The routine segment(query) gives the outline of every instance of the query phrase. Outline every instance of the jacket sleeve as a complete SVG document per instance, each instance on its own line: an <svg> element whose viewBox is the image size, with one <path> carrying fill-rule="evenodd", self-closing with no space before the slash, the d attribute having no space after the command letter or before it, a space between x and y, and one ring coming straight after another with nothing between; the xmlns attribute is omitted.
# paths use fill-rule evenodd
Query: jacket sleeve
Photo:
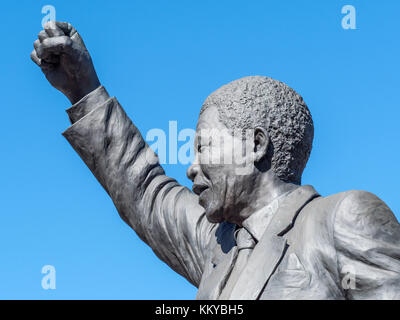
<svg viewBox="0 0 400 320"><path fill-rule="evenodd" d="M135 230L139 237L151 247L157 256L194 285L198 286L202 275L208 244L215 225L208 222L205 216L203 208L198 205L197 196L188 189L180 185L173 179L166 176L158 161L158 157L146 143L137 129L126 114L115 97L110 98L103 87L99 87L67 111L73 124L63 134L91 171L104 188L113 201L122 219Z"/></svg>
<svg viewBox="0 0 400 320"><path fill-rule="evenodd" d="M386 204L373 194L362 191L349 191L337 207L334 226L334 239L337 255L341 285L348 299L400 299L400 226L396 218Z"/></svg>

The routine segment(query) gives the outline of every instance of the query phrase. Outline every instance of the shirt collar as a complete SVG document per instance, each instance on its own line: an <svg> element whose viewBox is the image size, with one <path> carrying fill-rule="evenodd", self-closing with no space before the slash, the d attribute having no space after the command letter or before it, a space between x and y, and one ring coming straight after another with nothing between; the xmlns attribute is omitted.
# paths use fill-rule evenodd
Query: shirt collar
<svg viewBox="0 0 400 320"><path fill-rule="evenodd" d="M252 214L246 219L242 223L243 227L246 228L249 233L255 238L258 243L260 240L278 209L279 204L282 200L290 191L279 196L273 200L267 205Z"/></svg>

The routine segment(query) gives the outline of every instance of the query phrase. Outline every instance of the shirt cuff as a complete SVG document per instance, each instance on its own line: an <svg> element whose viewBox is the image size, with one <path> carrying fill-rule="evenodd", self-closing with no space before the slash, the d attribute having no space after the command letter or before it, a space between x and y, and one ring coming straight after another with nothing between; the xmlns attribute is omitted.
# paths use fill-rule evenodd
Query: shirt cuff
<svg viewBox="0 0 400 320"><path fill-rule="evenodd" d="M88 94L68 109L66 111L69 117L71 124L73 124L82 118L93 110L107 101L110 97L106 90L103 86L99 86L99 87Z"/></svg>

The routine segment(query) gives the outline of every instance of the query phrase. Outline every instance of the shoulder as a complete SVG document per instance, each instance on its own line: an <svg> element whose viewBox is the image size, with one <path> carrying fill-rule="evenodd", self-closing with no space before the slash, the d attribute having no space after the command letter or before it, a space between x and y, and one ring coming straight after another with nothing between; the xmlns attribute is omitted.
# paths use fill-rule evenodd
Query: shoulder
<svg viewBox="0 0 400 320"><path fill-rule="evenodd" d="M378 197L370 192L357 190L351 190L340 194L341 196L336 208L335 213L337 219L343 219L356 222L361 219L369 219L378 220L382 219L383 223L389 220L393 219L397 221L394 215L388 206Z"/></svg>
<svg viewBox="0 0 400 320"><path fill-rule="evenodd" d="M337 231L345 232L349 231L363 233L380 233L385 232L390 234L399 233L400 226L396 218L388 206L378 197L370 192L357 190L352 190L331 195L325 197L321 196L311 201L302 211L299 216L298 221L302 226L310 225L318 229L325 229L326 232L333 233Z"/></svg>
<svg viewBox="0 0 400 320"><path fill-rule="evenodd" d="M334 215L336 219L358 219L367 216L373 216L376 218L380 216L385 216L388 218L392 218L396 219L388 206L378 197L372 193L366 191L356 190L351 190L324 197L318 197L309 204L310 209L313 210L323 211L328 215Z"/></svg>
<svg viewBox="0 0 400 320"><path fill-rule="evenodd" d="M333 213L334 217L334 228L337 234L345 234L349 232L353 233L362 234L366 237L384 240L393 240L393 237L400 239L400 226L395 216L388 206L376 195L366 191L353 190L342 193L335 209Z"/></svg>
<svg viewBox="0 0 400 320"><path fill-rule="evenodd" d="M385 203L378 197L374 194L367 191L355 190L352 190L340 193L339 194L341 199L340 208L346 207L353 206L353 209L365 208L369 208L379 206L384 206L388 209Z"/></svg>

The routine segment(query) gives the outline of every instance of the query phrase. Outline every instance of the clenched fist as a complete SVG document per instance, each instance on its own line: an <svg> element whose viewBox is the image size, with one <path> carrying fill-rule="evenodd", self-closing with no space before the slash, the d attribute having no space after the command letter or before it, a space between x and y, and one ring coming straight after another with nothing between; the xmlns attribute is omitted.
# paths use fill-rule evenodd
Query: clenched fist
<svg viewBox="0 0 400 320"><path fill-rule="evenodd" d="M34 43L34 49L31 54L32 60L39 66L49 82L53 86L60 91L74 104L87 94L97 88L100 84L90 56L81 37L71 24L62 22L49 21L38 35L38 39Z"/></svg>

